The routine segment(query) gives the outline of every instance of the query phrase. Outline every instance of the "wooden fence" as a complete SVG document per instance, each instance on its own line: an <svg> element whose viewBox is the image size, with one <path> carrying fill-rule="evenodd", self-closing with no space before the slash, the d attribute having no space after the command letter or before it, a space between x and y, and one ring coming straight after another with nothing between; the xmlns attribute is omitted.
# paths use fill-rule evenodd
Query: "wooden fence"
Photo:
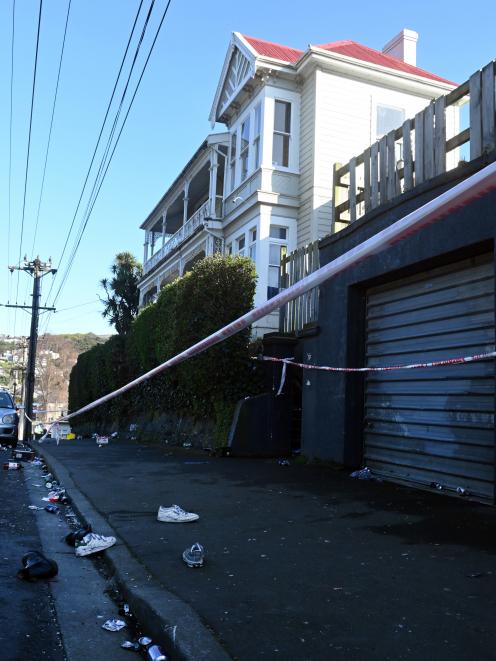
<svg viewBox="0 0 496 661"><path fill-rule="evenodd" d="M319 291L317 287L289 302L280 309L280 332L293 332L302 330L305 324L318 320L318 311ZM318 242L316 241L307 246L296 250L281 259L280 285L282 290L294 284L319 268L319 257Z"/></svg>
<svg viewBox="0 0 496 661"><path fill-rule="evenodd" d="M495 61L471 75L470 79L448 94L433 101L412 119L407 119L402 126L390 132L358 156L353 158L345 165L335 164L333 175L333 233L369 211L391 200L403 192L447 170L447 154L470 141L470 161L496 148L495 92ZM465 104L468 96L469 105L470 126L448 139L446 137L446 108Z"/></svg>

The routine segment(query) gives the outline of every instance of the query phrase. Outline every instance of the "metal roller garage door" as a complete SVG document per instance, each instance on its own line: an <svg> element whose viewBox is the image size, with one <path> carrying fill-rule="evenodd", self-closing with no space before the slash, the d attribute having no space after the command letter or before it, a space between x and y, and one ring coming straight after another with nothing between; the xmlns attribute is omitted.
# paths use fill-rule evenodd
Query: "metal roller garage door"
<svg viewBox="0 0 496 661"><path fill-rule="evenodd" d="M424 485L438 484L448 491L463 488L475 498L494 501L495 461L494 409L495 405L495 365L493 360L417 370L372 373L367 375L366 386L364 447L366 465L387 479ZM494 264L492 255L467 260L369 290L367 297L367 365L374 366L423 362L494 351Z"/></svg>

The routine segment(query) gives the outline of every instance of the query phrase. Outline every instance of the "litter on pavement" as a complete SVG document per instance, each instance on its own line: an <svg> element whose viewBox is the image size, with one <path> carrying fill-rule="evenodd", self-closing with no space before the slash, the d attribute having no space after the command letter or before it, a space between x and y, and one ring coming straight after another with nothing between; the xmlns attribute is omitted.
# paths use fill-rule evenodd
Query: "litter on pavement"
<svg viewBox="0 0 496 661"><path fill-rule="evenodd" d="M372 473L372 471L367 467L362 468L362 469L354 471L349 475L353 478L354 478L362 480L374 480L375 478Z"/></svg>
<svg viewBox="0 0 496 661"><path fill-rule="evenodd" d="M203 566L204 562L204 558L205 552L203 546L197 542L190 547L185 550L182 555L184 561L188 566L194 568Z"/></svg>
<svg viewBox="0 0 496 661"><path fill-rule="evenodd" d="M112 632L115 632L119 631L125 627L126 627L126 623L124 621L117 619L108 619L102 626L102 628Z"/></svg>
<svg viewBox="0 0 496 661"><path fill-rule="evenodd" d="M56 505L50 504L46 506L44 508L47 512L52 513L54 514L59 512L59 508Z"/></svg>
<svg viewBox="0 0 496 661"><path fill-rule="evenodd" d="M28 508L32 510L42 510L45 508L43 507L42 507L34 505L29 505Z"/></svg>
<svg viewBox="0 0 496 661"><path fill-rule="evenodd" d="M139 651L140 647L139 643L137 642L132 642L128 640L126 640L121 644L121 648L135 651Z"/></svg>
<svg viewBox="0 0 496 661"><path fill-rule="evenodd" d="M185 511L177 505L173 504L171 507L159 506L157 517L157 520L161 522L176 523L182 523L191 522L199 519L199 515L195 513Z"/></svg>
<svg viewBox="0 0 496 661"><path fill-rule="evenodd" d="M58 566L55 561L47 558L41 553L37 551L31 551L24 555L21 562L23 566L17 573L17 577L24 580L32 581L42 579L47 579L55 577L58 573Z"/></svg>
<svg viewBox="0 0 496 661"><path fill-rule="evenodd" d="M158 645L154 644L147 648L146 652L147 654L147 659L150 661L167 661L168 657L163 653L161 649Z"/></svg>
<svg viewBox="0 0 496 661"><path fill-rule="evenodd" d="M18 462L10 461L3 463L3 469L6 470L18 470L22 469L22 465Z"/></svg>
<svg viewBox="0 0 496 661"><path fill-rule="evenodd" d="M80 540L75 540L75 552L76 556L80 557L89 555L100 552L112 546L116 543L116 538L111 536L103 536L92 532L87 534Z"/></svg>
<svg viewBox="0 0 496 661"><path fill-rule="evenodd" d="M91 524L87 526L83 527L69 533L64 537L64 541L71 547L75 547L76 541L82 540L87 534L92 532Z"/></svg>

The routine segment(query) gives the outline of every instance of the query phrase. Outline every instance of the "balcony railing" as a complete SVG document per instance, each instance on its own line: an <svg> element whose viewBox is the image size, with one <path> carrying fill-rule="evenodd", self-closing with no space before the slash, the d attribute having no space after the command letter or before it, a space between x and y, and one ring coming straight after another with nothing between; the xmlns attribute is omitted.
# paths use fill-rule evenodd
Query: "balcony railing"
<svg viewBox="0 0 496 661"><path fill-rule="evenodd" d="M171 235L165 244L144 263L144 270L145 275L151 270L161 261L189 238L206 220L209 216L210 200L207 200L187 221L185 224L180 227L178 231Z"/></svg>
<svg viewBox="0 0 496 661"><path fill-rule="evenodd" d="M366 213L391 200L403 193L447 170L447 154L466 143L470 142L470 161L496 148L495 83L495 62L490 62L487 66L473 74L470 79L446 95L438 98L413 118L405 121L402 126L391 132L344 165L335 164L333 176L333 208L334 232L342 227L335 224L350 224ZM451 106L458 106L469 98L470 126L449 139L446 135L446 109Z"/></svg>

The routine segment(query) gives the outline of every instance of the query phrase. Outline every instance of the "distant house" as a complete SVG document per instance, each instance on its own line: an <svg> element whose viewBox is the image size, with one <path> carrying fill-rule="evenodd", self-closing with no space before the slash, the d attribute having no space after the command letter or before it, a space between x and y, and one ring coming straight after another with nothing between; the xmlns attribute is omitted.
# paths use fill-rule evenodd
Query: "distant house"
<svg viewBox="0 0 496 661"><path fill-rule="evenodd" d="M333 165L348 160L428 105L431 101L453 89L455 84L415 66L417 33L404 29L381 52L352 41L338 41L309 47L304 51L233 32L210 112L211 125L224 124L225 132L208 136L141 225L145 233L144 274L139 286L141 306L153 301L162 286L188 270L196 260L216 252L247 255L255 261L258 279L255 303L260 304L278 292L281 257L332 232ZM278 328L278 315L274 314L258 322L255 330L259 335ZM455 134L458 128L458 110L453 106L446 115L446 134Z"/></svg>

